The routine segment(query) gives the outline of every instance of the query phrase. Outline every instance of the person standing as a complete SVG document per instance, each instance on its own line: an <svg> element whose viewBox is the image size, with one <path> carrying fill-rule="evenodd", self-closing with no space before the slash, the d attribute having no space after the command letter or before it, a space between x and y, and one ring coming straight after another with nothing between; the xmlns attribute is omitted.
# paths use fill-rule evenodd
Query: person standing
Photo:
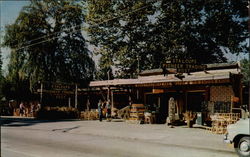
<svg viewBox="0 0 250 157"><path fill-rule="evenodd" d="M32 101L31 103L31 116L34 117L35 107L34 103Z"/></svg>
<svg viewBox="0 0 250 157"><path fill-rule="evenodd" d="M21 102L19 106L20 114L20 116L23 116L25 113L25 107L23 102Z"/></svg>
<svg viewBox="0 0 250 157"><path fill-rule="evenodd" d="M111 105L109 99L106 104L107 112L107 121L111 121Z"/></svg>
<svg viewBox="0 0 250 157"><path fill-rule="evenodd" d="M98 110L99 120L101 123L102 119L102 102L103 101L99 100L98 105Z"/></svg>
<svg viewBox="0 0 250 157"><path fill-rule="evenodd" d="M9 107L8 105L9 108L8 115L13 116L14 110L14 108L12 102L14 101L9 101Z"/></svg>

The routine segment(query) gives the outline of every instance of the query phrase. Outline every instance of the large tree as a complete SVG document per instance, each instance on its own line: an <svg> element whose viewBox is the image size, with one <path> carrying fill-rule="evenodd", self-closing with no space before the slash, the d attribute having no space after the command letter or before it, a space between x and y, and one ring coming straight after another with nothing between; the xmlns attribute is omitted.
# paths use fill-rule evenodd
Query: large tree
<svg viewBox="0 0 250 157"><path fill-rule="evenodd" d="M3 96L2 93L2 89L4 81L4 78L2 72L2 52L0 49L0 100Z"/></svg>
<svg viewBox="0 0 250 157"><path fill-rule="evenodd" d="M78 83L85 84L88 80L92 79L92 75L94 70L94 63L91 57L91 55L87 48L86 42L81 29L85 19L84 13L82 9L81 3L75 0L62 0L58 1L44 0L43 1L31 0L30 5L23 7L23 8L14 24L6 26L6 34L4 40L4 45L10 47L12 50L12 55L9 67L9 77L18 78L21 74L29 80L32 86L39 81ZM18 59L20 64L17 68L13 62ZM15 75L16 71L22 71L18 77Z"/></svg>
<svg viewBox="0 0 250 157"><path fill-rule="evenodd" d="M204 1L197 0L185 1L170 1L166 0L156 1L149 1L145 0L135 1L123 0L119 1L111 0L108 1L104 0L88 0L89 13L88 16L88 21L90 25L89 31L93 43L107 50L109 56L112 56L114 65L125 75L134 75L140 70L155 68L159 68L166 58L171 58L175 57L184 58L192 58L201 63L227 62L226 58L224 57L224 53L233 53L237 54L243 52L247 52L246 43L244 43L247 37L247 26L246 19L247 15L246 4L243 0L239 1L230 0L226 1L216 1L212 0ZM101 55L107 55L101 51L100 52Z"/></svg>

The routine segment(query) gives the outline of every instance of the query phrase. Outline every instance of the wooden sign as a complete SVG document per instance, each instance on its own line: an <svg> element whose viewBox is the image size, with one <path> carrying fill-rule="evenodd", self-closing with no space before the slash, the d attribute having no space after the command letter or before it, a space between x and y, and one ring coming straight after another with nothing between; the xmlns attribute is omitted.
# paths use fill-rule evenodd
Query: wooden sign
<svg viewBox="0 0 250 157"><path fill-rule="evenodd" d="M153 88L152 93L158 94L156 93L164 93L164 89L154 89Z"/></svg>
<svg viewBox="0 0 250 157"><path fill-rule="evenodd" d="M205 65L198 64L196 60L194 59L169 59L171 60L167 60L163 65L164 70L165 69L170 68L176 69L177 73L190 73L192 71L200 70L204 70L208 67Z"/></svg>
<svg viewBox="0 0 250 157"><path fill-rule="evenodd" d="M235 103L239 102L239 97L236 97L232 96L231 99L232 102L237 102Z"/></svg>

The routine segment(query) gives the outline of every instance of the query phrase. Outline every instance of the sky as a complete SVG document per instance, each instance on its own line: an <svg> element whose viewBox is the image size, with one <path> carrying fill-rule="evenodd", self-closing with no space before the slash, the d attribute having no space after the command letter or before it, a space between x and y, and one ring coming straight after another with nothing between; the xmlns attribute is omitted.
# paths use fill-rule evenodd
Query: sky
<svg viewBox="0 0 250 157"><path fill-rule="evenodd" d="M29 4L29 1L27 0L0 0L0 22L1 30L0 28L1 38L0 37L2 43L2 37L4 34L4 29L5 25L11 24L14 23L14 22L18 16L20 11L21 11L22 7ZM3 63L3 71L6 72L7 65L9 60L10 49L1 47L1 49L3 53L2 57ZM238 56L231 54L225 54L225 55L229 60L230 61L238 61L249 57L247 57L248 55L247 54L243 55L242 54ZM96 60L95 58L94 60Z"/></svg>
<svg viewBox="0 0 250 157"><path fill-rule="evenodd" d="M4 31L5 25L11 24L14 23L14 22L19 14L20 10L21 12L22 7L29 4L29 1L27 0L0 0L0 23L1 43L2 41L2 36L4 35ZM6 48L2 48L1 46L1 49L3 53L2 57L3 63L3 70L5 71L6 68L8 63L9 59L10 50Z"/></svg>

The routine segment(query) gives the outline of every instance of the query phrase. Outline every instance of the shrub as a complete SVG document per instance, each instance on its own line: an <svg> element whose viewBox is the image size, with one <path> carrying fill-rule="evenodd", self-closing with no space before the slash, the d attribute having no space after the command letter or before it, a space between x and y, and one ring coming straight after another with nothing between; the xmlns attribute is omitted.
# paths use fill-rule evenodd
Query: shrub
<svg viewBox="0 0 250 157"><path fill-rule="evenodd" d="M44 108L37 112L37 118L40 119L74 119L79 118L79 111L77 109L69 107L44 107Z"/></svg>

